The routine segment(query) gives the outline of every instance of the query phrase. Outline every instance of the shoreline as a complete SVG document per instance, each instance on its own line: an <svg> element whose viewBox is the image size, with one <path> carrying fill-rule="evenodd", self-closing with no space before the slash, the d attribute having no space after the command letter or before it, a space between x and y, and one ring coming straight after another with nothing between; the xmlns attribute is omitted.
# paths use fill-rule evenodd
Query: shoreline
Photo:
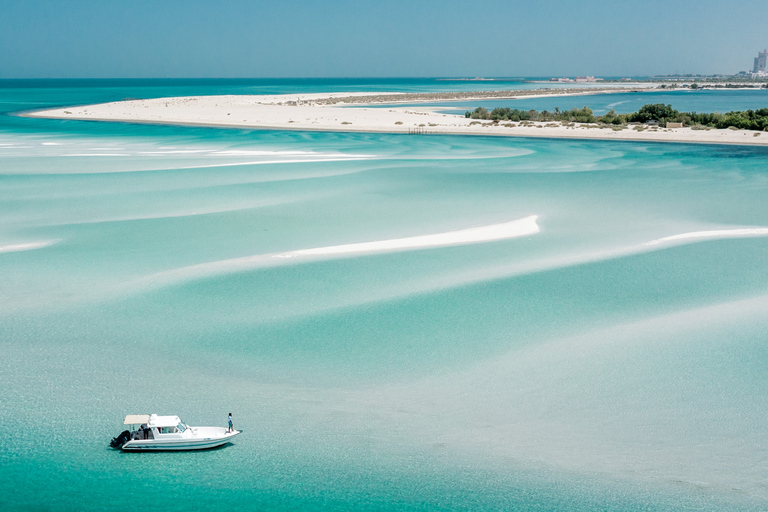
<svg viewBox="0 0 768 512"><path fill-rule="evenodd" d="M278 130L406 134L430 134L549 138L580 140L610 140L644 142L664 142L768 146L768 133L746 130L716 129L694 130L690 128L651 128L641 125L634 125L618 130L611 126L557 122L500 122L473 120L460 115L443 114L433 111L440 107L397 106L389 102L395 97L410 104L419 101L414 96L430 96L421 102L446 101L471 101L476 91L462 93L460 98L441 100L431 99L436 94L450 96L456 93L382 93L335 93L247 96L194 96L121 101L109 103L33 111L17 114L23 117L101 121L147 124ZM605 94L604 90L590 91L561 89L557 90L538 90L521 96L568 96L586 94ZM507 94L509 91L488 91L484 99L494 94ZM506 96L494 96L499 99L511 99ZM630 92L619 89L613 93ZM371 108L375 104L384 106Z"/></svg>
<svg viewBox="0 0 768 512"><path fill-rule="evenodd" d="M573 87L486 91L465 91L422 93L351 93L346 96L340 96L344 93L316 94L311 94L300 97L301 101L315 102L321 105L337 106L342 105L385 105L407 103L480 101L502 99L516 100L539 96L550 97L609 94L637 92L654 92L656 84L648 83L629 86L616 85L607 87ZM276 104L292 104L291 100Z"/></svg>
<svg viewBox="0 0 768 512"><path fill-rule="evenodd" d="M67 118L73 120L91 122L108 122L128 124L160 126L177 126L207 128L234 129L248 129L270 131L312 132L329 132L369 134L416 135L442 135L496 137L545 139L560 140L583 140L661 143L698 144L707 145L730 145L755 147L768 146L768 140L762 141L754 141L748 140L742 141L692 140L663 137L656 138L624 136L619 138L606 133L604 137L598 135L576 134L562 135L558 133L513 133L469 132L461 130L436 132L428 131L416 134L400 131L346 128L342 129L331 129L315 127L294 127L244 126L240 124L207 123L201 122L167 122L155 121L121 120L81 119ZM748 133L764 133L751 131L741 130ZM48 119L65 119L51 117ZM589 128L593 130L601 130L598 128ZM611 129L602 129L607 131Z"/></svg>

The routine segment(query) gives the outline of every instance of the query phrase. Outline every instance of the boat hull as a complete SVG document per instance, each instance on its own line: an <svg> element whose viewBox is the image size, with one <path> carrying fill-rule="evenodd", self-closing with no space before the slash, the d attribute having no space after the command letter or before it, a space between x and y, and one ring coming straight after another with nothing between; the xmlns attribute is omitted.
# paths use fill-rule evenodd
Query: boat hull
<svg viewBox="0 0 768 512"><path fill-rule="evenodd" d="M220 436L193 438L169 439L132 440L124 444L121 449L127 452L173 451L187 451L213 449L227 444L231 439L241 432L236 431Z"/></svg>

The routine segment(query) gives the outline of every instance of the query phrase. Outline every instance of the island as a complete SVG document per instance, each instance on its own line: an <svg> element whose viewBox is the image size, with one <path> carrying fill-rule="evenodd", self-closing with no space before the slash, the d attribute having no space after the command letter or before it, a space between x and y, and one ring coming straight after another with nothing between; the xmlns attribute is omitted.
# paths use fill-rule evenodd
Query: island
<svg viewBox="0 0 768 512"><path fill-rule="evenodd" d="M608 113L612 118L595 118L590 109L579 109L572 117L564 118L549 113L524 119L511 109L500 109L507 112L504 116L496 116L484 109L476 109L464 115L443 114L444 107L418 105L423 103L496 99L516 99L534 96L555 96L624 93L634 90L650 91L659 90L655 84L648 83L643 87L599 87L495 91L478 91L423 93L328 93L306 94L203 96L142 99L29 112L24 116L62 119L266 129L427 134L449 134L516 137L535 137L758 145L768 145L768 133L733 125L722 127L708 114L705 122L684 123L685 119L692 121L691 115L670 114L662 104L661 114L667 115L658 126L648 126L647 121L659 120L658 116L644 119L624 114Z"/></svg>

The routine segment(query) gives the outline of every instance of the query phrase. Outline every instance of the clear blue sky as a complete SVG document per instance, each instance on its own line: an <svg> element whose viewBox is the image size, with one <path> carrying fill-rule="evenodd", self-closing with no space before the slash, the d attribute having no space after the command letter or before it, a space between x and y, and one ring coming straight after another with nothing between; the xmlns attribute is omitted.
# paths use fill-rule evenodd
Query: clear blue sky
<svg viewBox="0 0 768 512"><path fill-rule="evenodd" d="M227 0L211 1L189 0L0 0L0 78L73 77L297 77L544 76L587 74L602 76L624 76L675 73L729 73L751 69L753 56L768 46L768 0L579 0L575 1L527 0L428 1L424 0L303 0Z"/></svg>

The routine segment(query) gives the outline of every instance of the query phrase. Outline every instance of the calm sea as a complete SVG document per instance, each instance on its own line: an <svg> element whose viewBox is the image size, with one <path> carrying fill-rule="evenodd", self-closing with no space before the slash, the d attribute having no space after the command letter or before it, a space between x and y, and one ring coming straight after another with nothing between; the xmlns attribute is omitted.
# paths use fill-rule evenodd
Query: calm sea
<svg viewBox="0 0 768 512"><path fill-rule="evenodd" d="M522 98L515 100L500 99L465 102L422 103L423 106L445 107L440 112L452 114L463 114L478 107L484 107L490 110L499 107L506 107L524 110L553 111L557 108L564 110L587 106L593 110L596 115L602 115L613 109L618 113L628 113L638 111L644 104L659 103L671 105L680 112L723 112L768 108L768 89L725 89L723 90L688 90L668 91L654 90L643 92L634 92L605 94Z"/></svg>
<svg viewBox="0 0 768 512"><path fill-rule="evenodd" d="M254 94L336 91L430 91L525 88L533 84L394 79L350 80L226 80L0 81L0 466L0 508L7 510L360 510L765 510L768 506L768 344L768 148L683 144L242 130L31 119L11 115L17 111L136 98L207 94ZM127 413L177 414L191 425L225 425L229 411L243 434L221 449L196 453L125 454L107 447ZM501 241L352 254L329 250L313 257L275 258L293 251L437 234L512 221L536 214L539 233ZM768 90L602 95L558 100L556 105L633 110L652 97L681 110L715 111L765 107ZM550 108L551 99L534 99L524 108Z"/></svg>

